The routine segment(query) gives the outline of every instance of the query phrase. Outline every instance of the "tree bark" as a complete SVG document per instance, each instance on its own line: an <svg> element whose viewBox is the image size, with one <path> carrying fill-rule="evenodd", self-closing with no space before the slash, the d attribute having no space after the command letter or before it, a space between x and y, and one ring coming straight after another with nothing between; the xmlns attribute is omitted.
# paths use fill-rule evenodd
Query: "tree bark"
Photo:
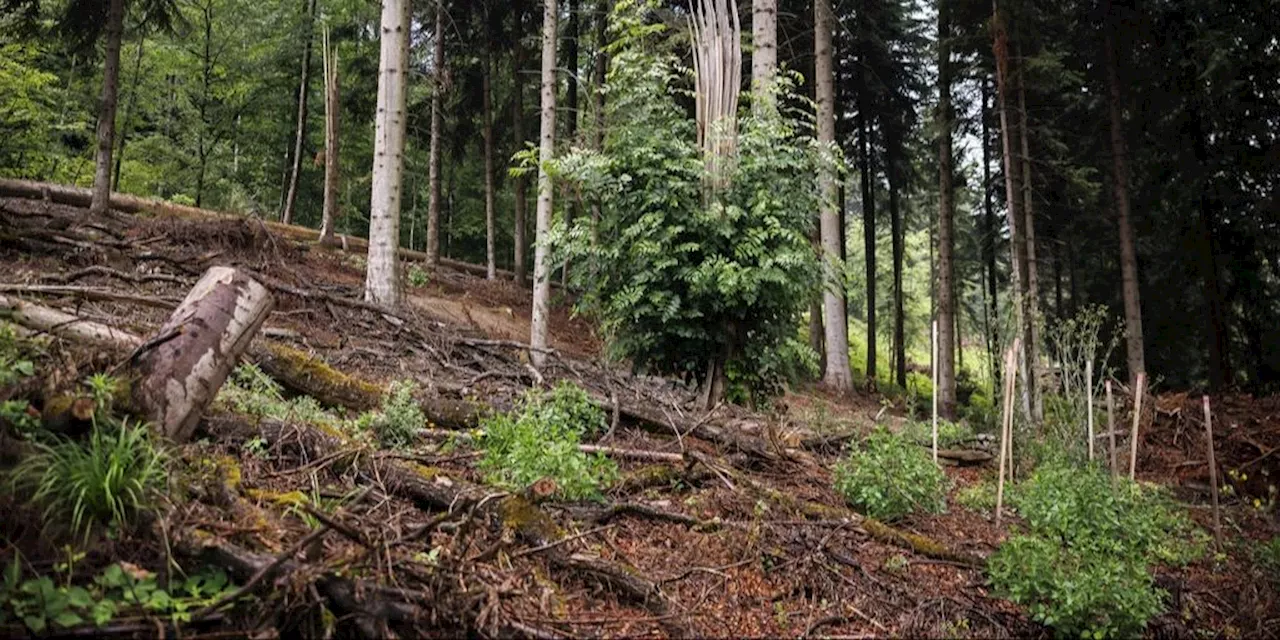
<svg viewBox="0 0 1280 640"><path fill-rule="evenodd" d="M120 125L120 130L118 134L119 142L114 158L114 176L112 180L112 189L118 191L121 179L122 165L126 143L129 120L136 102L141 73L140 72L145 36L139 32L138 37L138 44L136 49L134 71L129 97Z"/></svg>
<svg viewBox="0 0 1280 640"><path fill-rule="evenodd" d="M905 314L905 293L903 289L904 233L900 208L900 199L897 168L896 145L887 145L886 174L888 181L891 229L893 282L894 297L893 358L895 381L902 388L906 388Z"/></svg>
<svg viewBox="0 0 1280 640"><path fill-rule="evenodd" d="M302 155L306 132L307 111L309 92L314 23L317 4L316 0L308 0L308 4L303 55L297 104L298 105L295 140L293 149L292 164L288 190L280 222L286 224L292 224L302 166Z"/></svg>
<svg viewBox="0 0 1280 640"><path fill-rule="evenodd" d="M578 76L580 0L569 0L567 46L566 56L567 60L567 140L570 145L575 144L578 130L579 108L579 80ZM578 199L570 197L566 203L564 212L566 226L570 228L578 213ZM565 285L568 281L569 263L567 257L562 265L561 284Z"/></svg>
<svg viewBox="0 0 1280 640"><path fill-rule="evenodd" d="M339 127L340 107L338 77L338 68L339 62L336 47L330 49L327 29L324 35L325 110L325 168L323 209L322 222L319 240L321 244L332 244L335 240L335 224L338 217L338 190L340 175L340 144Z"/></svg>
<svg viewBox="0 0 1280 640"><path fill-rule="evenodd" d="M428 256L428 264L433 266L439 262L440 249L441 176L440 172L442 113L442 96L444 89L444 13L443 0L436 0L435 25L434 36L435 40L433 61L434 73L431 103L430 143L428 177L429 187L427 234L425 251Z"/></svg>
<svg viewBox="0 0 1280 640"><path fill-rule="evenodd" d="M955 362L956 341L955 330L957 318L954 290L954 223L955 211L953 182L951 84L949 4L946 0L939 0L938 18L939 62L939 104L937 113L939 133L939 183L937 313L938 333L937 392L940 415L949 418L954 416L956 399Z"/></svg>
<svg viewBox="0 0 1280 640"><path fill-rule="evenodd" d="M1112 150L1112 178L1120 248L1120 260L1124 306L1127 362L1131 387L1135 384L1137 374L1145 371L1144 343L1136 251L1131 224L1127 168L1127 151L1124 136L1120 88L1117 69L1117 55L1115 49L1115 32L1109 0L1106 13L1108 21L1105 43L1110 125L1110 139Z"/></svg>
<svg viewBox="0 0 1280 640"><path fill-rule="evenodd" d="M133 402L149 419L158 431L172 440L181 443L189 439L203 413L272 309L274 301L269 291L256 281L231 267L212 267L205 273L150 342L153 346L138 358L136 369L139 378L133 387Z"/></svg>
<svg viewBox="0 0 1280 640"><path fill-rule="evenodd" d="M752 75L753 107L761 107L767 100L777 67L777 22L778 0L753 0L752 7Z"/></svg>
<svg viewBox="0 0 1280 640"><path fill-rule="evenodd" d="M495 193L493 128L492 121L492 89L491 84L492 58L487 37L484 46L482 85L483 133L484 157L486 239L486 277L490 280L496 279L496 260Z"/></svg>
<svg viewBox="0 0 1280 640"><path fill-rule="evenodd" d="M998 338L993 333L993 326L999 318L998 307L998 279L996 255L996 248L999 229L993 204L991 189L989 120L990 116L989 98L990 91L987 80L983 79L981 86L982 111L981 116L982 153L983 169L982 173L984 216L985 228L982 245L986 270L987 306L985 327L987 335L988 355L993 384L992 389L997 389L1001 369L998 365Z"/></svg>
<svg viewBox="0 0 1280 640"><path fill-rule="evenodd" d="M399 306L401 295L398 259L401 187L404 145L406 93L410 0L383 0L380 39L380 61L370 213L370 237L367 264L365 300L391 307Z"/></svg>
<svg viewBox="0 0 1280 640"><path fill-rule="evenodd" d="M1024 304L1026 308L1025 355L1028 381L1026 393L1029 397L1033 419L1038 423L1043 421L1043 400L1039 387L1042 376L1040 360L1042 316L1040 309L1036 230L1034 210L1032 167L1029 144L1029 117L1026 109L1025 88L1026 65L1020 61L1017 75L1020 122L1019 133L1021 139L1023 203L1025 222L1023 233L1025 237L1025 259L1027 278L1024 282ZM1019 45L1017 57L1022 60L1021 49Z"/></svg>
<svg viewBox="0 0 1280 640"><path fill-rule="evenodd" d="M847 311L845 303L840 240L840 218L837 201L834 165L827 165L819 176L820 204L821 255L824 273L823 312L826 355L825 384L840 392L852 391L852 379L849 358ZM815 0L815 91L817 107L817 127L818 143L827 151L834 151L835 141L834 69L832 39L833 17L829 0Z"/></svg>
<svg viewBox="0 0 1280 640"><path fill-rule="evenodd" d="M114 147L115 126L118 96L120 53L123 30L124 0L109 0L107 16L105 55L103 81L96 136L97 148L92 202L89 209L90 214L104 214L109 205L111 186L112 155Z"/></svg>
<svg viewBox="0 0 1280 640"><path fill-rule="evenodd" d="M596 48L593 72L594 77L593 106L594 117L593 148L598 151L603 151L606 124L605 111L605 87L607 79L607 71L608 57L606 52L608 19L612 5L612 0L601 0L595 27L595 44ZM600 200L594 200L591 205L592 217L592 243L597 243L601 212Z"/></svg>
<svg viewBox="0 0 1280 640"><path fill-rule="evenodd" d="M514 178L513 270L515 283L520 286L524 286L527 280L526 267L527 257L527 178L523 174ZM524 109L523 96L524 80L521 75L526 61L526 54L521 42L521 34L517 34L513 48L513 87L512 126L517 150L522 150L526 142L524 123ZM525 4L519 3L516 10L517 31L522 31L523 23L522 9Z"/></svg>
<svg viewBox="0 0 1280 640"><path fill-rule="evenodd" d="M870 107L865 88L860 85L859 90L860 149L859 153L860 177L863 211L867 309L866 307L867 339L866 372L869 387L875 388L876 383L877 354L876 349L876 268L875 209L870 138L871 132L869 113Z"/></svg>
<svg viewBox="0 0 1280 640"><path fill-rule="evenodd" d="M553 186L545 165L554 158L556 79L555 74L557 39L557 0L544 0L544 11L542 45L540 142L535 246L534 286L531 328L531 359L535 367L541 368L545 361L545 349L548 343L550 280L551 275L549 250L547 240L550 229L553 200Z"/></svg>

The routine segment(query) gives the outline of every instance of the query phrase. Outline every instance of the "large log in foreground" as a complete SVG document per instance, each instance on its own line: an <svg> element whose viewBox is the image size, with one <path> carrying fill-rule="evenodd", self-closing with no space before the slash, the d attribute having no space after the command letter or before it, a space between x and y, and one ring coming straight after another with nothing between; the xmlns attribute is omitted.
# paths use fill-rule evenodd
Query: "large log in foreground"
<svg viewBox="0 0 1280 640"><path fill-rule="evenodd" d="M212 267L202 277L154 338L145 345L136 365L139 380L134 384L134 402L151 421L157 430L178 443L189 439L205 409L212 401L274 305L274 300L265 287L235 269L227 267Z"/></svg>

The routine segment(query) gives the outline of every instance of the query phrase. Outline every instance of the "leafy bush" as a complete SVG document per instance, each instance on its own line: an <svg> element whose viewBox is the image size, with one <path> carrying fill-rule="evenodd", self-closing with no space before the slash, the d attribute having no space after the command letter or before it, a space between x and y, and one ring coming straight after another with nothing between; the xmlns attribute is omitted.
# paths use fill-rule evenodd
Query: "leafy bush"
<svg viewBox="0 0 1280 640"><path fill-rule="evenodd" d="M417 386L411 381L396 381L391 384L384 396L381 410L361 417L362 423L372 430L382 446L392 448L406 447L416 441L419 436L418 431L426 425L426 418L414 397Z"/></svg>
<svg viewBox="0 0 1280 640"><path fill-rule="evenodd" d="M955 500L957 504L974 511L983 512L994 512L996 504L996 484L987 478L976 484L964 487L956 492Z"/></svg>
<svg viewBox="0 0 1280 640"><path fill-rule="evenodd" d="M1254 554L1257 562L1268 574L1273 581L1280 582L1280 536L1276 536L1266 542L1257 544Z"/></svg>
<svg viewBox="0 0 1280 640"><path fill-rule="evenodd" d="M932 461L928 451L908 439L879 428L866 439L858 450L851 452L848 458L835 467L835 489L852 505L867 516L888 520L901 517L916 510L939 512L945 508L945 475Z"/></svg>
<svg viewBox="0 0 1280 640"><path fill-rule="evenodd" d="M1001 547L989 562L989 574L997 590L1028 609L1034 618L1064 634L1099 638L1139 636L1147 621L1162 609L1162 591L1154 587L1146 566L1151 562L1186 563L1202 553L1206 539L1174 505L1162 490L1121 479L1112 479L1095 467L1072 468L1061 455L1039 466L1029 480L1012 491L1009 497L1031 530L1030 535L1017 536Z"/></svg>
<svg viewBox="0 0 1280 640"><path fill-rule="evenodd" d="M35 374L35 365L31 358L30 345L19 339L13 326L7 323L0 322L0 386L12 384Z"/></svg>
<svg viewBox="0 0 1280 640"><path fill-rule="evenodd" d="M292 420L316 424L321 423L335 424L339 421L335 416L324 410L316 400L308 396L285 398L282 387L254 364L246 363L235 368L217 395L218 403L238 413L284 421Z"/></svg>
<svg viewBox="0 0 1280 640"><path fill-rule="evenodd" d="M67 527L72 534L86 540L97 527L126 527L135 515L150 506L155 495L166 483L165 454L152 440L147 424L106 421L94 425L86 442L58 439L50 443L34 442L35 451L24 458L12 472L11 481L15 492L26 495L29 502L40 509L46 527Z"/></svg>
<svg viewBox="0 0 1280 640"><path fill-rule="evenodd" d="M577 449L582 438L600 432L606 425L604 412L593 404L583 390L572 383L562 382L549 394L531 389L522 399L518 410L509 414L498 414L483 420L485 454L480 463L488 481L494 484L521 490L544 478L554 480L559 495L569 499L597 498L601 488L611 484L618 476L616 464L602 455L588 455Z"/></svg>
<svg viewBox="0 0 1280 640"><path fill-rule="evenodd" d="M940 448L948 448L957 447L972 441L975 437L973 431L966 424L953 422L940 418L938 424L938 440ZM932 442L932 423L928 421L909 421L902 431L902 436L919 444L930 446Z"/></svg>

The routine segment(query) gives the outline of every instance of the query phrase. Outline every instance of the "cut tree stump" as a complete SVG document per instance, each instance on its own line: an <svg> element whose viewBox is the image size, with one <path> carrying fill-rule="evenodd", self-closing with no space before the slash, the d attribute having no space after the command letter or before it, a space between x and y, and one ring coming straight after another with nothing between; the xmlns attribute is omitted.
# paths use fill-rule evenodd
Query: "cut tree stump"
<svg viewBox="0 0 1280 640"><path fill-rule="evenodd" d="M157 431L179 443L190 438L201 416L271 311L274 301L269 291L259 283L233 268L220 266L209 268L155 337L148 341L136 362L137 381L133 387L135 404L152 423Z"/></svg>

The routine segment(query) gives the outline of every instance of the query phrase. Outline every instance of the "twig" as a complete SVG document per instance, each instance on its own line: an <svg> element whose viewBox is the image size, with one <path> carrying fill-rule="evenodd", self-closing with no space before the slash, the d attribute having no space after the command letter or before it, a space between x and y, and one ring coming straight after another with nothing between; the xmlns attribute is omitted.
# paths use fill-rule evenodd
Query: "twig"
<svg viewBox="0 0 1280 640"><path fill-rule="evenodd" d="M510 556L512 560L551 549L572 541L614 528L615 525L610 524L570 536L558 539L552 542L518 552Z"/></svg>
<svg viewBox="0 0 1280 640"><path fill-rule="evenodd" d="M57 295L72 295L90 300L129 303L170 310L178 306L178 301L152 296L139 295L89 287L62 285L22 285L6 284L0 286L0 292L6 292Z"/></svg>
<svg viewBox="0 0 1280 640"><path fill-rule="evenodd" d="M1003 419L1000 446L997 497L997 501L995 513L995 525L1000 526L1002 515L1003 493L1005 477L1006 459L1011 453L1012 421L1014 382L1016 375L1014 368L1014 359L1020 339L1015 337L1013 346L1006 352L1005 363L1005 379L1003 405ZM1013 460L1008 460L1010 468Z"/></svg>
<svg viewBox="0 0 1280 640"><path fill-rule="evenodd" d="M1145 389L1146 376L1145 372L1139 372L1137 376L1136 386L1134 391L1135 395L1135 405L1132 422L1131 439L1130 480L1136 480L1136 469L1138 445L1139 428L1141 417L1142 402Z"/></svg>
<svg viewBox="0 0 1280 640"><path fill-rule="evenodd" d="M1220 546L1221 542L1221 528L1219 510L1219 500L1214 445L1210 403L1210 398L1206 393L1203 397L1204 422L1206 430L1208 459L1211 491L1213 520L1215 540Z"/></svg>
<svg viewBox="0 0 1280 640"><path fill-rule="evenodd" d="M1112 382L1109 378L1105 383L1106 394L1107 398L1107 421L1109 438L1111 475L1114 476L1118 474L1116 435L1114 424L1114 408L1112 388Z"/></svg>

